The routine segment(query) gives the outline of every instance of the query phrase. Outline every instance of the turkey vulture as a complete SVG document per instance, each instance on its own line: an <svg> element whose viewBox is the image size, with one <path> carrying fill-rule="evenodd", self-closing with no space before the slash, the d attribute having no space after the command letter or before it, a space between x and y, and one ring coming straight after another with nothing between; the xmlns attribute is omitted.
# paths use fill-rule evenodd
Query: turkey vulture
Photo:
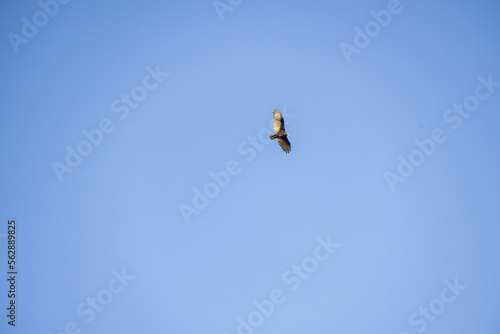
<svg viewBox="0 0 500 334"><path fill-rule="evenodd" d="M288 154L291 150L291 145L287 137L288 133L286 133L284 124L284 120L280 110L275 108L273 112L274 116L274 121L273 125L275 132L276 133L270 136L271 140L278 138L278 142L282 149Z"/></svg>

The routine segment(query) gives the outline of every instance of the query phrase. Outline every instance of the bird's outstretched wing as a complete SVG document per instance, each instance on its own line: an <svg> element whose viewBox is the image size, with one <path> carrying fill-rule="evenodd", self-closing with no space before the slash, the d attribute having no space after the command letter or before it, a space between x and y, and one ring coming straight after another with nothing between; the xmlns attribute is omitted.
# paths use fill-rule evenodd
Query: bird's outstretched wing
<svg viewBox="0 0 500 334"><path fill-rule="evenodd" d="M279 138L279 144L283 150L287 153L289 153L291 150L291 145L289 141L286 136L283 136Z"/></svg>
<svg viewBox="0 0 500 334"><path fill-rule="evenodd" d="M284 134L285 133L285 129L284 120L280 110L278 109L274 109L273 113L274 115L274 120L273 127L275 131L276 134L279 134L282 130Z"/></svg>

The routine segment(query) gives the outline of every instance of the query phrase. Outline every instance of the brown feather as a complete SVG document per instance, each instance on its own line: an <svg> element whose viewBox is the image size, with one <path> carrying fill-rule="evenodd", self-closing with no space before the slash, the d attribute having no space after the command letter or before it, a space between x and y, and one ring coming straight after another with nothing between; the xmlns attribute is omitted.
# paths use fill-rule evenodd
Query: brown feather
<svg viewBox="0 0 500 334"><path fill-rule="evenodd" d="M283 136L281 137L280 137L278 142L282 149L287 153L289 153L291 150L291 145L288 139L287 140L287 136Z"/></svg>
<svg viewBox="0 0 500 334"><path fill-rule="evenodd" d="M279 109L274 109L273 113L274 117L273 127L276 133L270 136L271 140L278 138L278 142L282 149L288 154L291 150L291 145L287 137L287 134L285 130L284 120L282 115Z"/></svg>

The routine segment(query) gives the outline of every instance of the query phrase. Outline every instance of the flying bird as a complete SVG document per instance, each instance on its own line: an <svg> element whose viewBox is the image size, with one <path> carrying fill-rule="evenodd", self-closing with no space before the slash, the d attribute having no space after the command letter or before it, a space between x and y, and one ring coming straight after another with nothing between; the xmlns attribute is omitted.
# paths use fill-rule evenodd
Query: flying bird
<svg viewBox="0 0 500 334"><path fill-rule="evenodd" d="M273 112L274 116L274 121L273 125L275 133L276 134L270 135L271 140L278 138L278 142L282 149L288 154L291 150L291 145L287 137L289 135L285 130L284 120L280 110L275 108Z"/></svg>

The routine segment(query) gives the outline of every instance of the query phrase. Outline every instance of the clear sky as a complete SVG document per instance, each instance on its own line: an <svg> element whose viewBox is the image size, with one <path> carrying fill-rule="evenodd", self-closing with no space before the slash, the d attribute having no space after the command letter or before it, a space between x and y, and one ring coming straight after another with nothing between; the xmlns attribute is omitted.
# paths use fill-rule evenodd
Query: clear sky
<svg viewBox="0 0 500 334"><path fill-rule="evenodd" d="M500 163L498 146L500 139L500 3L492 0L464 1L257 1L253 0L135 1L4 1L0 7L1 98L0 103L0 260L0 333L193 333L226 334L307 333L332 334L499 333ZM16 299L8 298L7 222L16 220ZM293 151L288 155L269 137L273 108L282 110ZM7 323L10 301L15 301L16 329Z"/></svg>

